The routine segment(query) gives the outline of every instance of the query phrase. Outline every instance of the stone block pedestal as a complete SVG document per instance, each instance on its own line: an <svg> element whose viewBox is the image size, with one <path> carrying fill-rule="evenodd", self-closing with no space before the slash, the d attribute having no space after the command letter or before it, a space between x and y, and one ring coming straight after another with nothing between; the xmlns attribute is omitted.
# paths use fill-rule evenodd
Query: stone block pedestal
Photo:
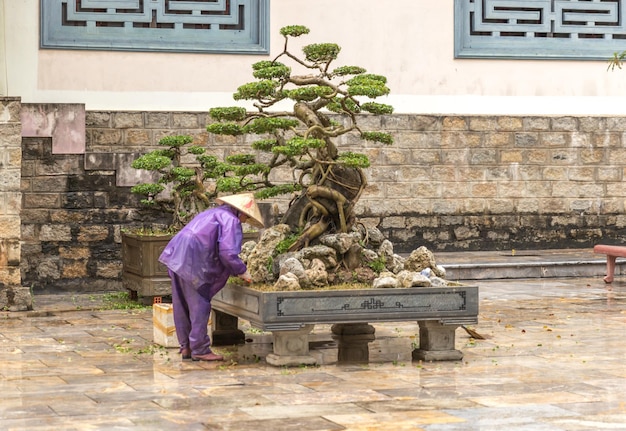
<svg viewBox="0 0 626 431"><path fill-rule="evenodd" d="M10 311L23 311L32 309L32 296L29 288L21 285L20 263L21 255L21 216L22 202L21 187L22 131L20 114L21 110L21 99L16 97L0 97L0 179L0 220L0 309Z"/></svg>
<svg viewBox="0 0 626 431"><path fill-rule="evenodd" d="M26 311L32 309L32 296L29 288L21 286L0 286L0 310L9 311Z"/></svg>
<svg viewBox="0 0 626 431"><path fill-rule="evenodd" d="M438 321L418 321L419 329L419 348L414 350L412 354L413 359L417 360L428 361L460 360L463 358L463 353L455 348L455 332L459 325L446 325L442 324Z"/></svg>
<svg viewBox="0 0 626 431"><path fill-rule="evenodd" d="M365 363L369 362L369 343L375 340L375 328L371 325L367 323L348 323L344 324L335 324L331 326L332 338L337 341L338 349L338 361L342 362L359 363Z"/></svg>
<svg viewBox="0 0 626 431"><path fill-rule="evenodd" d="M179 347L179 343L176 334L176 330L173 317L173 308L171 304L158 304L153 304L153 341L157 344L166 347Z"/></svg>
<svg viewBox="0 0 626 431"><path fill-rule="evenodd" d="M243 344L245 341L245 335L243 331L238 328L238 318L234 316L224 313L218 310L212 309L211 328L212 332L211 337L211 344L217 346Z"/></svg>
<svg viewBox="0 0 626 431"><path fill-rule="evenodd" d="M266 357L266 362L271 365L278 366L312 365L316 363L316 359L309 354L309 341L308 337L314 326L315 325L304 325L300 330L273 331L273 352Z"/></svg>

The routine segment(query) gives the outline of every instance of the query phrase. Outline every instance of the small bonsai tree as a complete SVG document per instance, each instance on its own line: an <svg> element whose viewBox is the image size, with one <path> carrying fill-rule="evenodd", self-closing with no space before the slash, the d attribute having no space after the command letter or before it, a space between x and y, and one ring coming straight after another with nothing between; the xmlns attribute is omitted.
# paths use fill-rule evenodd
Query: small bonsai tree
<svg viewBox="0 0 626 431"><path fill-rule="evenodd" d="M234 157L239 164L233 165L229 163L229 158L220 162L216 156L206 154L206 148L193 144L193 137L185 135L163 137L158 144L163 147L152 151L137 158L130 164L133 168L146 170L154 173L156 178L153 182L142 183L132 187L131 192L142 196L141 203L150 207L155 207L172 214L171 230L175 231L181 228L197 214L213 205L214 201L220 191L231 191L235 193L243 189L233 185L228 180L228 175L241 175L241 157ZM193 166L184 166L181 160L184 154L193 154L197 163Z"/></svg>
<svg viewBox="0 0 626 431"><path fill-rule="evenodd" d="M252 65L252 75L257 80L240 86L233 99L253 101L256 111L250 112L241 107L212 108L208 114L216 121L206 127L210 133L235 136L251 135L257 138L251 145L259 156L259 162L254 154L241 154L230 161L239 167L238 171L222 182L223 189L228 191L243 190L253 191L257 197L263 199L285 194L295 194L281 222L288 224L299 236L290 248L291 252L307 245L321 234L328 232L347 232L354 223L354 209L367 183L363 170L371 165L366 154L349 151L340 151L337 138L350 134L362 139L392 144L392 136L378 131L365 131L357 124L358 114L367 113L377 115L393 113L391 106L370 101L390 93L384 76L366 73L364 68L357 66L330 67L340 53L340 47L333 43L310 44L303 47L303 55L297 56L288 49L289 39L309 34L309 28L297 25L284 27L279 31L285 40L283 51L270 61L261 61ZM280 183L272 180L272 173L278 169L291 169L293 181ZM284 111L277 108L291 101L291 110ZM340 117L340 121L333 119L333 113ZM283 62L289 62L297 71Z"/></svg>

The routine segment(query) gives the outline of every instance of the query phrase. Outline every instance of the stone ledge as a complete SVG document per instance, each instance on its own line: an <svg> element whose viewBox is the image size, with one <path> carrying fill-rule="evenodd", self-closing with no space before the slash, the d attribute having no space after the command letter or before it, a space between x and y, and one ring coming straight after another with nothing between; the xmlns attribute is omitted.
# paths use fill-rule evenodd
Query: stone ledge
<svg viewBox="0 0 626 431"><path fill-rule="evenodd" d="M6 311L23 311L32 310L33 303L32 302L32 295L28 287L18 286L0 286L0 309Z"/></svg>

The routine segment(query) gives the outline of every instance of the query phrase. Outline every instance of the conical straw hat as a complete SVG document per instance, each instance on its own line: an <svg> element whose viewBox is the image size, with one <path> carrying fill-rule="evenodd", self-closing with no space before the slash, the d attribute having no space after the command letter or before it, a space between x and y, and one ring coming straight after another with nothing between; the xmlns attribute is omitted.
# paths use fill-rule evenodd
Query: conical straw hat
<svg viewBox="0 0 626 431"><path fill-rule="evenodd" d="M257 228L264 228L263 219L252 193L241 193L243 194L232 195L216 198L215 201L220 204L227 204L237 209L248 216L250 218L245 222Z"/></svg>

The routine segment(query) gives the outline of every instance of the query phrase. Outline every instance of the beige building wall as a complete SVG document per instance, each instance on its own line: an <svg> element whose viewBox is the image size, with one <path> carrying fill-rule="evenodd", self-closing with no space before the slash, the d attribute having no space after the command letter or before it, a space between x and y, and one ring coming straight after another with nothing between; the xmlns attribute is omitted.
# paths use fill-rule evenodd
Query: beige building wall
<svg viewBox="0 0 626 431"><path fill-rule="evenodd" d="M7 78L6 73L7 69L6 56L5 24L5 4L4 0L0 0L0 96L5 96L7 93Z"/></svg>
<svg viewBox="0 0 626 431"><path fill-rule="evenodd" d="M303 43L336 42L343 48L338 63L363 65L371 72L387 75L392 93L387 102L394 105L398 113L590 115L622 114L622 99L626 92L626 71L607 72L607 63L602 61L460 60L454 59L454 0L398 0L382 3L378 0L271 0L271 56L56 50L39 50L39 0L0 1L6 33L6 82L4 91L0 79L0 94L21 97L24 103L86 103L86 110L201 110L232 103L232 94L238 85L251 80L250 65L259 60L273 58L282 48L283 40L278 34L279 27L299 23L309 26L312 32Z"/></svg>

